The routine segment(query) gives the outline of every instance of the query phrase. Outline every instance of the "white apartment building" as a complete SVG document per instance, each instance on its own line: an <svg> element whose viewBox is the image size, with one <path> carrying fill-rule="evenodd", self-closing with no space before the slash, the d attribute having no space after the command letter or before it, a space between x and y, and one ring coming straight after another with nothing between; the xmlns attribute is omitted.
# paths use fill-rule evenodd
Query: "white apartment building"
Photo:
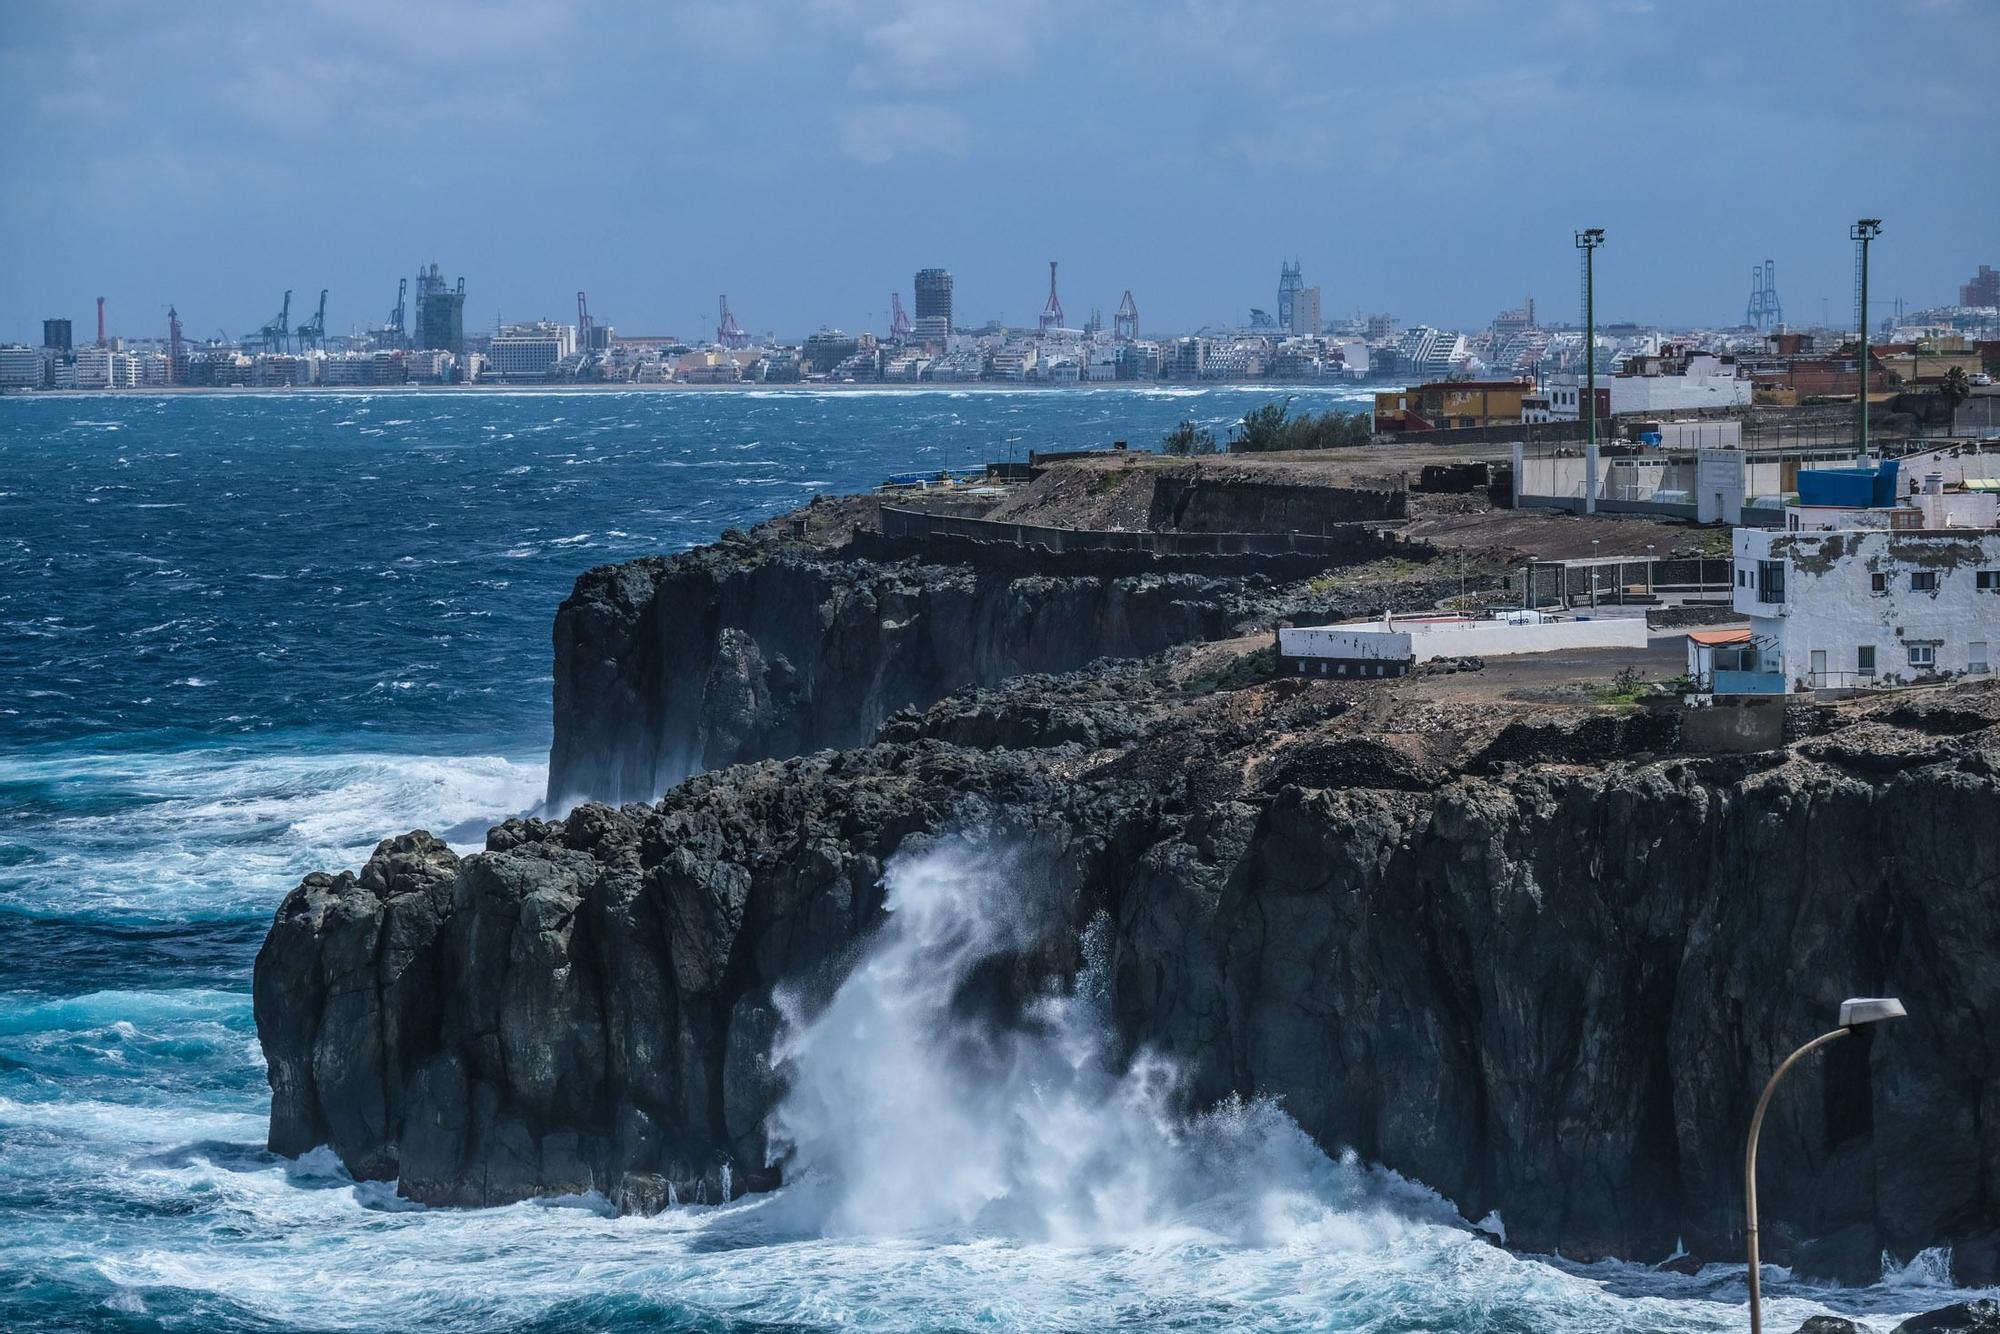
<svg viewBox="0 0 2000 1334"><path fill-rule="evenodd" d="M1314 286L1302 289L1294 294L1291 325L1287 332L1294 336L1317 337L1323 328L1321 309L1321 288Z"/></svg>
<svg viewBox="0 0 2000 1334"><path fill-rule="evenodd" d="M141 372L137 359L128 353L88 344L75 350L74 383L75 388L123 388L138 387L141 382Z"/></svg>
<svg viewBox="0 0 2000 1334"><path fill-rule="evenodd" d="M1632 357L1620 373L1595 377L1601 410L1611 415L1656 414L1750 405L1754 384L1748 376L1738 377L1735 360L1704 352L1690 352L1671 346L1660 354ZM1582 419L1585 377L1574 372L1549 376L1545 383L1548 402L1540 420L1571 421Z"/></svg>
<svg viewBox="0 0 2000 1334"><path fill-rule="evenodd" d="M1754 671L1772 679L1751 689L1888 685L1991 671L2000 638L2000 497L1988 493L1947 493L1935 472L1906 503L1881 507L1791 506L1784 530L1736 529L1734 608L1750 619Z"/></svg>
<svg viewBox="0 0 2000 1334"><path fill-rule="evenodd" d="M0 388L37 388L43 383L44 365L40 349L21 345L0 346Z"/></svg>
<svg viewBox="0 0 2000 1334"><path fill-rule="evenodd" d="M558 364L575 353L575 328L538 320L531 324L508 325L492 338L488 354L489 374L500 377L544 377Z"/></svg>

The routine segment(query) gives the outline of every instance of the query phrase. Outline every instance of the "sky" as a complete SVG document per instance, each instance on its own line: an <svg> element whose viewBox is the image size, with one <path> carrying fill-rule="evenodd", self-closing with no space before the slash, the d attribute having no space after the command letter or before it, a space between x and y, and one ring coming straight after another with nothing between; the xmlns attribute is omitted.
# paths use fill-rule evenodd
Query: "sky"
<svg viewBox="0 0 2000 1334"><path fill-rule="evenodd" d="M325 287L330 331L380 325L394 304L397 280L433 259L466 282L468 327L543 316L574 322L576 291L588 290L593 316L628 333L710 336L719 292L752 332L886 328L891 290L910 305L913 270L937 264L954 272L958 322L1034 323L1054 258L1071 324L1133 292L1143 334L1234 324L1275 303L1280 260L1297 258L1329 317L1382 310L1410 323L1479 326L1532 293L1544 322L1576 316L1576 228L1606 228L1598 269L1599 319L1711 325L1742 320L1750 265L1769 257L1791 322L1844 321L1852 308L1852 220L1882 217L1871 286L1878 307L1950 303L1979 262L2000 264L2000 163L1991 140L2000 65L2000 4L1992 0L1546 0L1532 5L1461 0L1090 0L743 0L646 5L594 0L305 0L257 6L12 0L0 29L6 132L0 171L0 338L36 342L46 314L88 323L102 294L113 334L161 335L172 303L192 337L246 333L273 317L290 287L295 324Z"/></svg>

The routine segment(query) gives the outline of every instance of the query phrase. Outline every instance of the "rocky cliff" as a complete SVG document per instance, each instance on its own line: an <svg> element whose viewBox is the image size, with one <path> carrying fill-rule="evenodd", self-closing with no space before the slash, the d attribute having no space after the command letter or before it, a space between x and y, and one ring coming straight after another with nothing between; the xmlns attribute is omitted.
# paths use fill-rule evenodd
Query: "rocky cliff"
<svg viewBox="0 0 2000 1334"><path fill-rule="evenodd" d="M1900 994L1912 1016L1879 1036L1841 1042L1790 1081L1765 1131L1763 1189L1767 1255L1852 1279L1872 1278L1881 1253L1955 1244L1961 1282L1992 1282L2000 1244L2000 1056L1986 1020L2000 1011L2000 692L1978 686L1822 711L1808 737L1769 755L1706 760L1675 755L1660 729L1606 724L1611 715L1464 702L1421 677L1377 685L1279 681L1229 693L1135 666L967 692L888 718L871 745L697 776L650 806L581 806L560 822L511 821L465 860L421 832L385 842L359 875L311 876L284 901L257 965L256 1013L273 1089L271 1147L286 1154L329 1143L351 1169L430 1203L485 1204L595 1188L633 1209L778 1181L765 1130L783 1075L770 1061L780 994L823 996L879 920L884 863L954 828L999 829L1025 850L1037 931L985 990L1017 1002L1074 974L1081 926L1100 917L1120 1049L1160 1051L1184 1067L1190 1103L1272 1094L1321 1145L1346 1146L1435 1187L1473 1217L1500 1210L1514 1245L1581 1256L1737 1253L1742 1132L1761 1081L1791 1047L1828 1027L1843 995ZM604 599L659 608L662 581L697 577L754 607L757 571L663 566ZM873 590L871 644L904 617ZM662 624L644 634L664 662L682 639ZM632 762L657 775L680 762L640 748ZM607 661L607 689L632 679Z"/></svg>
<svg viewBox="0 0 2000 1334"><path fill-rule="evenodd" d="M554 632L554 736L547 808L558 815L577 800L651 800L688 775L747 761L866 744L889 715L906 706L922 707L962 687L994 684L1023 673L1061 673L1102 658L1141 659L1174 645L1219 639L1303 607L1323 616L1362 614L1397 601L1416 606L1464 586L1456 573L1420 578L1429 547L1395 543L1387 560L1378 534L1357 536L1352 551L1309 558L1156 560L1142 552L1057 552L974 542L945 561L869 558L884 543L873 533L839 546L792 540L781 522L684 554L595 569L583 575L557 613ZM1346 571L1338 589L1301 580L1334 566L1361 567ZM802 523L829 519L831 505L808 507Z"/></svg>
<svg viewBox="0 0 2000 1334"><path fill-rule="evenodd" d="M888 715L907 705L925 705L962 686L993 683L1023 672L1069 671L1100 657L1143 657L1175 644L1232 634L1244 600L1235 582L1179 574L1096 577L1020 577L970 568L858 560L741 538L678 556L597 569L583 576L555 619L554 731L548 793L552 811L584 798L617 801L654 798L688 775L749 760L864 744Z"/></svg>

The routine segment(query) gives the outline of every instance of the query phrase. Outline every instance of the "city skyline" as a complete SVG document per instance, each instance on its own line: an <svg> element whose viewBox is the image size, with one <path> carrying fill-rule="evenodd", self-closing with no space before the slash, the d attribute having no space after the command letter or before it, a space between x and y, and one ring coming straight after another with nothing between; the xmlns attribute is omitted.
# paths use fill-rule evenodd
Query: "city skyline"
<svg viewBox="0 0 2000 1334"><path fill-rule="evenodd" d="M703 336L723 291L746 328L796 339L821 326L887 330L892 289L910 304L916 268L951 270L957 321L1033 327L1055 257L1072 324L1134 292L1144 332L1235 325L1274 303L1278 257L1298 257L1328 319L1376 309L1439 326L1478 327L1532 293L1549 323L1573 319L1573 227L1604 226L1599 315L1674 327L1738 322L1750 265L1774 257L1791 324L1840 323L1851 294L1850 218L1885 216L1874 281L1879 305L1945 305L1988 250L1996 182L1950 135L1910 135L1907 124L1967 121L1981 106L1977 61L2000 37L2000 11L1950 0L1904 0L1879 8L1557 5L1529 32L1497 7L1423 4L1390 15L1208 6L1155 13L1121 6L1057 24L1054 10L850 5L692 7L601 22L520 5L412 12L380 4L318 6L304 26L251 13L28 7L0 38L0 69L21 96L17 149L0 175L0 242L35 262L10 266L0 298L0 338L31 340L47 315L89 322L93 297L107 296L114 334L157 337L173 304L193 337L242 336L276 314L283 293L329 289L329 331L382 324L400 278L433 259L468 279L467 328L565 313L586 289L596 317L625 331ZM1913 198L1891 180L1936 182Z"/></svg>

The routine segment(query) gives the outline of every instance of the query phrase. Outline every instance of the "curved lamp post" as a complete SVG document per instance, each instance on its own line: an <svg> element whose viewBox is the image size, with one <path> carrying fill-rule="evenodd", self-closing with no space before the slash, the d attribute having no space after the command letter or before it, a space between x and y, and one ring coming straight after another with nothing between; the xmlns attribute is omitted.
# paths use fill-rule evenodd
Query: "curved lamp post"
<svg viewBox="0 0 2000 1334"><path fill-rule="evenodd" d="M1785 1075L1805 1056L1861 1028L1906 1016L1904 1005L1897 998L1857 998L1844 1001L1839 1010L1839 1027L1808 1042L1790 1055L1778 1068L1765 1087L1756 1106L1750 1126L1745 1165L1746 1232L1750 1326L1752 1334L1762 1334L1760 1264L1756 1185L1756 1159L1761 1125L1776 1088Z"/></svg>

